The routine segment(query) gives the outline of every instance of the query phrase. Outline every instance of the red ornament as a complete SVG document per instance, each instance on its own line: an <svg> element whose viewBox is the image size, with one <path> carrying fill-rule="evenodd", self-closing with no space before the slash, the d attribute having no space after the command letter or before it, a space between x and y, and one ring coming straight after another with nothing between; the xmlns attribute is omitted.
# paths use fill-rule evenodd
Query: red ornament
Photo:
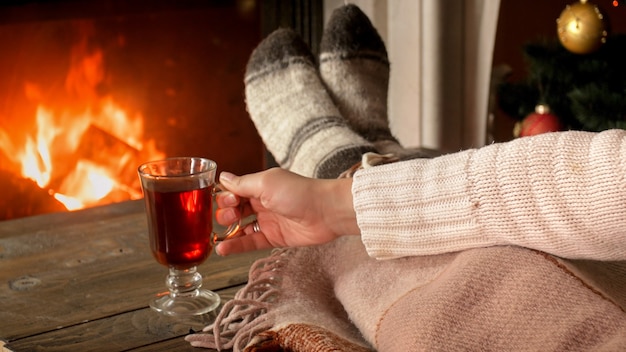
<svg viewBox="0 0 626 352"><path fill-rule="evenodd" d="M543 133L560 131L565 128L557 116L551 113L549 109L546 105L537 105L535 112L528 115L520 122L515 125L514 135L517 137L521 137L537 135Z"/></svg>

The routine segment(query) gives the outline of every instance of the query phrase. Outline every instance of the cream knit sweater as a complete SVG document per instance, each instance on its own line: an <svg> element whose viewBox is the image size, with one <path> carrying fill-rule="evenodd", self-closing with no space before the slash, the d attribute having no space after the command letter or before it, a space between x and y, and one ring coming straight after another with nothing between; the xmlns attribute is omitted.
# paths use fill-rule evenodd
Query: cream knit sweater
<svg viewBox="0 0 626 352"><path fill-rule="evenodd" d="M446 155L432 159L417 159L360 170L354 176L352 192L362 239L370 256L381 259L407 256L430 255L495 245L515 245L535 249L566 258L605 260L626 260L626 130L610 130L598 133L574 131L544 134Z"/></svg>

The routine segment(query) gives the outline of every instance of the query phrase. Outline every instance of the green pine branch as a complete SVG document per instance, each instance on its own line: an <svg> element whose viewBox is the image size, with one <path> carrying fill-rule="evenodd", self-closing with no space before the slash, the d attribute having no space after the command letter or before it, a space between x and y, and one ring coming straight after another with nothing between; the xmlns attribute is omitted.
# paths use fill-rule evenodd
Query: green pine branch
<svg viewBox="0 0 626 352"><path fill-rule="evenodd" d="M519 121L532 112L537 104L547 104L555 115L570 129L598 131L610 128L626 128L626 49L626 35L612 35L598 51L587 55L580 55L569 52L556 40L543 40L525 45L523 51L529 73L526 79L520 82L505 82L498 87L498 104L503 111Z"/></svg>

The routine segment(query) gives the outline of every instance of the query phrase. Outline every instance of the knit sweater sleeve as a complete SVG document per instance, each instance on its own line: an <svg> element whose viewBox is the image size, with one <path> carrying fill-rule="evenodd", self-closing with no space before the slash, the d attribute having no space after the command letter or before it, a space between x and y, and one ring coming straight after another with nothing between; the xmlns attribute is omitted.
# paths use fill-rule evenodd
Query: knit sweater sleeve
<svg viewBox="0 0 626 352"><path fill-rule="evenodd" d="M543 134L446 155L432 159L417 159L364 169L355 174L352 189L355 209L363 241L371 257L382 258L436 254L492 245L517 245L544 251L561 257L603 260L626 260L626 130L610 130L599 133L573 131Z"/></svg>

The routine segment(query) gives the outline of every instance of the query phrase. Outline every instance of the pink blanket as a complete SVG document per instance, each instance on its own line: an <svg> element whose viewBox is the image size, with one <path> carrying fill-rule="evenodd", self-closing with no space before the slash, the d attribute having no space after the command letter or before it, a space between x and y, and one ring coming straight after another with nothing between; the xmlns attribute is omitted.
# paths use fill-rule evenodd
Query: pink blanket
<svg viewBox="0 0 626 352"><path fill-rule="evenodd" d="M626 351L626 262L566 261L544 253L518 247L500 246L433 256L413 257L382 261L369 258L358 236L348 236L326 245L275 251L270 257L257 261L250 271L249 283L230 301L226 303L213 325L207 327L203 333L189 335L187 339L193 346L240 351L403 351Z"/></svg>

